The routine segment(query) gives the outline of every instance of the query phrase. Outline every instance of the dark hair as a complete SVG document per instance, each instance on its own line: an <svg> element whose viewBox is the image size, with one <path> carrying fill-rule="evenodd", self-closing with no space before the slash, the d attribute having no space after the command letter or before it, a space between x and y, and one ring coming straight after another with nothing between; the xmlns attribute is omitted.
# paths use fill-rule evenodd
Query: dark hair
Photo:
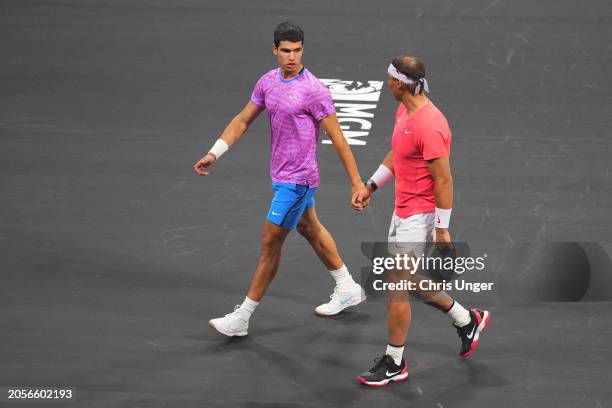
<svg viewBox="0 0 612 408"><path fill-rule="evenodd" d="M426 71L425 70L425 66L422 61L415 57L402 55L402 56L395 57L392 61L393 66L401 73L407 76L407 77L416 81L422 82L423 78L425 78ZM417 84L415 83L413 84L406 84L404 85L412 95L413 94ZM421 87L420 94L424 93L423 87Z"/></svg>
<svg viewBox="0 0 612 408"><path fill-rule="evenodd" d="M277 48L279 46L281 41L300 42L304 43L304 33L302 29L298 26L290 22L283 22L278 25L274 31L274 44Z"/></svg>

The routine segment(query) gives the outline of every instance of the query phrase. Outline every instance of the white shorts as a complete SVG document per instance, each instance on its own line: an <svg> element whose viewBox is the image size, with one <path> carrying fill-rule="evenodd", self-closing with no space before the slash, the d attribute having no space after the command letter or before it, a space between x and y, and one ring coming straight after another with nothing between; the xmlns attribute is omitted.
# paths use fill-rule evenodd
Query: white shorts
<svg viewBox="0 0 612 408"><path fill-rule="evenodd" d="M388 249L391 254L401 254L414 252L416 256L420 256L424 253L427 242L435 242L435 214L433 211L425 213L415 214L406 218L400 218L394 212L392 218L388 235Z"/></svg>

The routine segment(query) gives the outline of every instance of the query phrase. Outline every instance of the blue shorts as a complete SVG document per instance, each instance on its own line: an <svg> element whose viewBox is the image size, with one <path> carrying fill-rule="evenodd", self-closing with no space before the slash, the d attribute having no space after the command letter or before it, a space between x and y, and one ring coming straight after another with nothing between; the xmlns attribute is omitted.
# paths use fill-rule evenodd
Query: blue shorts
<svg viewBox="0 0 612 408"><path fill-rule="evenodd" d="M314 206L315 204L314 198L317 188L311 188L307 185L273 182L272 186L274 194L269 211L267 216L267 220L283 228L290 229L294 229L297 225L302 215L305 210Z"/></svg>

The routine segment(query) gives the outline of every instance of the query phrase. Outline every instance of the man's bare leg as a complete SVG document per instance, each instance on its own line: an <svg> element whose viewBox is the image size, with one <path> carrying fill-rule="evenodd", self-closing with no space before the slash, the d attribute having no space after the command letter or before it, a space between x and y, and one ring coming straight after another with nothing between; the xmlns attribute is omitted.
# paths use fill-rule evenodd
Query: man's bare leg
<svg viewBox="0 0 612 408"><path fill-rule="evenodd" d="M298 231L310 244L321 261L327 268L336 282L336 286L332 295L330 302L320 305L315 309L315 313L321 316L328 316L337 314L346 308L360 303L366 299L361 288L353 279L341 258L335 242L333 238L329 232L319 220L314 206L305 210L297 226Z"/></svg>
<svg viewBox="0 0 612 408"><path fill-rule="evenodd" d="M248 334L248 323L251 315L264 295L271 282L275 276L279 265L283 244L290 230L278 226L267 220L264 223L261 244L261 251L259 261L255 270L247 296L241 306L236 308L234 313L229 314L222 318L209 320L209 326L228 336L244 336Z"/></svg>
<svg viewBox="0 0 612 408"><path fill-rule="evenodd" d="M264 226L262 236L260 257L247 294L248 298L256 302L260 301L264 295L269 285L275 276L279 265L283 244L290 230L276 225L266 219Z"/></svg>
<svg viewBox="0 0 612 408"><path fill-rule="evenodd" d="M329 232L319 220L314 206L305 210L297 226L297 231L308 241L319 258L326 267L330 270L336 270L342 267L343 263L338 251L335 241Z"/></svg>
<svg viewBox="0 0 612 408"><path fill-rule="evenodd" d="M409 300L408 299L400 301L389 301L387 304L388 338L389 344L396 347L401 347L405 344L408 330L411 323L411 306Z"/></svg>

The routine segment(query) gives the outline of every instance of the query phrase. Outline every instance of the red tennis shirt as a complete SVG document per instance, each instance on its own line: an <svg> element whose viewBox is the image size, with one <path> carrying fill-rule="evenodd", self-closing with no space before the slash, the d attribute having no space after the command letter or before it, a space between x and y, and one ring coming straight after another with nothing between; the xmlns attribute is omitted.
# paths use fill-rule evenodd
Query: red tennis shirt
<svg viewBox="0 0 612 408"><path fill-rule="evenodd" d="M426 160L447 156L450 157L451 133L446 118L430 100L427 105L422 107L412 114L408 114L404 105L400 103L395 116L395 124L392 137L393 163L395 175L395 212L398 217L405 218L415 214L430 212L435 210L434 181L427 167Z"/></svg>

